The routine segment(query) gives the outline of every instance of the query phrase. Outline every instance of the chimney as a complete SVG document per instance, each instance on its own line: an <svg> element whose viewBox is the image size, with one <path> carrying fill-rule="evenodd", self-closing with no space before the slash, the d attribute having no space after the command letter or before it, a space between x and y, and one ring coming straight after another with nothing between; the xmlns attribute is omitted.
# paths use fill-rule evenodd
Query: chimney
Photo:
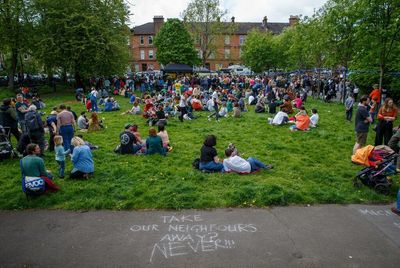
<svg viewBox="0 0 400 268"><path fill-rule="evenodd" d="M262 26L265 28L267 28L267 23L268 21L267 16L264 16L263 20L262 21Z"/></svg>
<svg viewBox="0 0 400 268"><path fill-rule="evenodd" d="M292 26L296 25L299 21L299 17L298 16L290 15L289 20L289 25Z"/></svg>
<svg viewBox="0 0 400 268"><path fill-rule="evenodd" d="M161 27L164 23L164 19L162 15L160 16L154 16L153 20L154 28L154 34L156 35L159 31Z"/></svg>
<svg viewBox="0 0 400 268"><path fill-rule="evenodd" d="M231 22L234 23L235 21L235 17L233 15L231 18Z"/></svg>

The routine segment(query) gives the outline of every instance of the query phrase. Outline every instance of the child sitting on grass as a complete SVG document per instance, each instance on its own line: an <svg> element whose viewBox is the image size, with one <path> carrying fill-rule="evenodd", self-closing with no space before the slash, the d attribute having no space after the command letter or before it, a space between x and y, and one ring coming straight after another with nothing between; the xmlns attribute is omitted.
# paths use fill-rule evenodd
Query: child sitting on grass
<svg viewBox="0 0 400 268"><path fill-rule="evenodd" d="M169 137L167 131L165 129L165 125L161 124L159 124L158 127L158 131L157 135L162 139L163 146L168 152L172 151L172 147L170 146Z"/></svg>
<svg viewBox="0 0 400 268"><path fill-rule="evenodd" d="M65 164L65 155L69 154L70 153L70 149L69 148L66 152L64 149L63 144L63 140L62 136L58 135L57 134L54 138L55 150L55 159L59 165L59 176L60 178L64 178Z"/></svg>

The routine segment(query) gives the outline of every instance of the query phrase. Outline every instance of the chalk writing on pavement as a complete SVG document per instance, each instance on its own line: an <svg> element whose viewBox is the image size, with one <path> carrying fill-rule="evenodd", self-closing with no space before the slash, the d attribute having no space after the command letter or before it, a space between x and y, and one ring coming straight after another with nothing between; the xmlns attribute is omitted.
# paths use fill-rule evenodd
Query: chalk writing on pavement
<svg viewBox="0 0 400 268"><path fill-rule="evenodd" d="M159 257L167 259L172 257L193 254L212 252L219 250L227 250L232 249L238 246L237 235L233 239L231 236L241 233L248 234L257 232L256 225L249 223L220 224L214 223L204 220L201 215L168 215L160 217L160 222L158 223L139 225L132 225L129 229L133 232L156 232L160 234L160 238L152 247L149 260L150 262Z"/></svg>

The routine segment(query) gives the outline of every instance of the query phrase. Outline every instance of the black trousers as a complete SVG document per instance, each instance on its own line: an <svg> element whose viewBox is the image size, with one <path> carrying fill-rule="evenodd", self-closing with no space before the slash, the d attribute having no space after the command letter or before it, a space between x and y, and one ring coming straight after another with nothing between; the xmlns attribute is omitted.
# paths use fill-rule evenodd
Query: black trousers
<svg viewBox="0 0 400 268"><path fill-rule="evenodd" d="M375 146L385 144L383 145L388 145L388 143L393 134L393 123L392 121L378 120L378 123L376 129Z"/></svg>

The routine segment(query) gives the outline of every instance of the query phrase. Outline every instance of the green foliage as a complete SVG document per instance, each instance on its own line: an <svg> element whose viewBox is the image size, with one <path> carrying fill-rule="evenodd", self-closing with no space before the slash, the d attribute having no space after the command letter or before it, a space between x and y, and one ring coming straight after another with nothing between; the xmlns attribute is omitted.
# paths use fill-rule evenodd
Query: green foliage
<svg viewBox="0 0 400 268"><path fill-rule="evenodd" d="M122 1L107 1L95 0L91 1L65 0L56 1L44 0L36 0L35 10L39 19L36 26L36 47L35 56L42 61L47 69L61 68L65 71L77 74L82 77L87 77L93 75L105 75L120 74L124 72L128 64L128 52L127 43L129 36L129 29L126 24L128 13L127 8Z"/></svg>
<svg viewBox="0 0 400 268"><path fill-rule="evenodd" d="M268 32L261 32L258 30L252 30L248 35L242 49L242 59L245 65L251 67L252 70L256 72L261 72L277 66L275 64L279 61L278 52L275 45L272 34Z"/></svg>
<svg viewBox="0 0 400 268"><path fill-rule="evenodd" d="M195 65L199 63L199 60L197 56L197 52L194 46L193 41L189 33L186 29L182 22L178 19L169 19L161 28L154 40L154 43L157 48L157 59L161 64L176 63L182 64Z"/></svg>
<svg viewBox="0 0 400 268"><path fill-rule="evenodd" d="M135 156L114 154L113 150L119 142L119 134L126 122L137 123L143 138L147 137L149 127L141 116L133 115L120 115L120 112L109 112L100 114L107 128L97 132L79 133L83 135L84 139L100 147L94 151L95 171L93 177L86 181L79 181L55 178L55 182L61 186L61 191L29 200L22 194L18 159L9 159L1 162L0 182L2 189L0 196L0 209L42 208L65 209L167 209L264 206L277 205L324 203L374 203L391 202L395 200L399 177L393 177L394 183L391 195L387 196L379 195L367 187L355 188L352 183L352 179L362 167L351 163L350 158L352 148L354 144L354 125L345 121L343 104L331 103L327 104L309 98L305 104L307 111L314 107L318 109L321 119L318 127L308 132L290 132L287 125L280 127L266 124L268 114L255 114L252 108L240 118L222 118L220 123L207 121L208 112L196 112L197 119L181 123L177 118L169 119L167 129L173 149L166 157L158 156ZM206 134L215 134L218 140L216 148L221 158L228 143L233 142L243 157L255 157L266 163L274 165L274 169L250 175L203 173L193 169L191 165L192 160L197 157ZM65 89L62 94L52 95L42 95L47 105L47 115L53 106L66 103L78 114L86 108L74 100L74 96ZM52 153L46 152L45 159L46 168L56 173L58 166ZM116 97L124 111L131 107L126 98ZM367 140L372 144L375 136L372 129ZM71 161L67 157L66 172L72 169Z"/></svg>

